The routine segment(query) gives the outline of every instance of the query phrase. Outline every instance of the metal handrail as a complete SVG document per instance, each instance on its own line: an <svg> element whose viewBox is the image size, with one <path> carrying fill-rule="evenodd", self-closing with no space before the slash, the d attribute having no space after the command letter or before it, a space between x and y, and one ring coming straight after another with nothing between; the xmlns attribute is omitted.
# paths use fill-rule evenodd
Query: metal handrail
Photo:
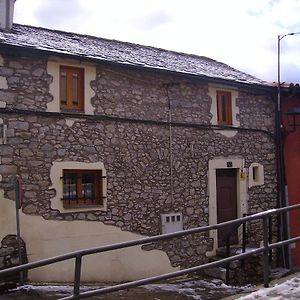
<svg viewBox="0 0 300 300"><path fill-rule="evenodd" d="M103 294L119 290L142 285L187 274L227 263L236 260L248 257L261 252L264 252L264 259L270 249L280 247L300 240L300 236L283 241L271 244L268 243L267 221L267 217L281 212L285 212L296 209L300 209L300 204L277 209L273 209L242 218L221 223L218 224L195 228L177 232L149 237L136 240L119 243L86 249L68 253L63 255L53 257L13 267L8 269L0 270L0 277L6 275L47 265L75 258L75 270L73 295L65 298L61 298L61 300L86 298L90 296ZM192 234L204 232L221 228L225 226L237 224L261 218L264 220L264 246L254 250L214 262L162 275L113 286L86 292L80 294L81 268L81 264L83 256L115 250L149 243ZM264 270L264 283L267 287L269 282L268 267L268 256L264 261L265 265Z"/></svg>
<svg viewBox="0 0 300 300"><path fill-rule="evenodd" d="M223 239L223 243L225 241L226 252L226 256L224 257L230 257L230 239L233 234L238 231L238 229L242 224L242 253L246 253L246 223L250 221L241 221L241 222L235 225L227 234ZM272 215L268 216L268 223L265 223L265 225L263 225L268 227L268 242L271 243L273 235L272 234ZM226 284L229 284L230 276L230 262L226 264L226 273L225 278ZM268 255L270 264L272 261L272 250L269 250L269 254ZM244 259L242 259L241 262L241 266L243 269L244 265ZM243 217L254 215L252 214L243 214ZM281 212L277 212L278 215Z"/></svg>
<svg viewBox="0 0 300 300"><path fill-rule="evenodd" d="M230 257L230 239L234 233L238 232L238 228L242 225L242 253L245 253L246 251L246 223L249 221L241 221L240 223L236 224L233 227L222 240L222 242L225 242L226 252L226 256L224 257ZM226 273L225 278L226 284L229 284L230 274L230 262L226 264ZM244 263L244 259L242 259L241 262L241 267L243 268ZM243 214L243 217L249 216L254 214ZM269 222L269 228L271 231L270 220ZM269 236L269 241L270 243L271 239ZM272 217L269 217L269 221L271 218Z"/></svg>
<svg viewBox="0 0 300 300"><path fill-rule="evenodd" d="M107 294L113 292L131 288L153 283L156 282L173 278L185 275L209 268L216 267L221 265L235 260L244 259L253 255L258 254L265 251L265 247L261 247L251 251L226 258L218 261L212 262L182 270L153 277L138 280L103 288L90 291L84 292L80 294L80 298L87 298L93 296ZM300 236L291 239L275 243L269 245L268 248L272 249L300 241ZM80 299L73 296L65 297L59 300L67 300Z"/></svg>
<svg viewBox="0 0 300 300"><path fill-rule="evenodd" d="M225 245L226 249L226 258L229 257L230 257L230 239L233 234L237 231L240 226L246 224L246 222L241 222L237 224L236 223L233 227L227 234L223 239L222 242L226 241ZM230 284L229 283L230 262L229 261L226 265L226 273L225 278L226 284ZM244 246L244 238L242 242L243 246ZM245 251L241 252L244 253ZM242 236L244 237L244 235ZM244 249L244 247L242 248Z"/></svg>

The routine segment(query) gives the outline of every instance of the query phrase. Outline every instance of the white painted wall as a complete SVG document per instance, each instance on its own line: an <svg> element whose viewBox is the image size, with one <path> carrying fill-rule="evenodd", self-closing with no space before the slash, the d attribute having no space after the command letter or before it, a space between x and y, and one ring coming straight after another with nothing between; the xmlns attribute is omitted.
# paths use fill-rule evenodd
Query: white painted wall
<svg viewBox="0 0 300 300"><path fill-rule="evenodd" d="M142 238L143 236L136 234L122 231L117 227L105 225L100 222L76 221L60 221L46 220L39 216L34 216L26 215L20 212L21 230L21 235L26 243L28 258L30 262L76 250L119 242ZM168 257L164 252L156 250L148 251L142 250L140 246L137 246L107 253L93 255L83 259L83 263L82 280L89 282L119 282L147 277L178 270L178 268L171 267ZM29 272L29 279L33 282L72 282L74 275L74 261L70 261L36 269ZM15 234L16 230L15 219L15 202L3 197L3 191L0 190L0 237L1 241L7 234Z"/></svg>

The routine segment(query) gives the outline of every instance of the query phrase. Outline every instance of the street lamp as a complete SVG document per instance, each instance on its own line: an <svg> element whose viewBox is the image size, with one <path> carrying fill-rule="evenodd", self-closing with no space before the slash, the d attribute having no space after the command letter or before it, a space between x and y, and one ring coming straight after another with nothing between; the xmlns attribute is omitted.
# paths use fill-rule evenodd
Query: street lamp
<svg viewBox="0 0 300 300"><path fill-rule="evenodd" d="M277 79L278 87L278 104L277 102L278 107L278 111L281 111L281 86L280 69L280 44L281 40L287 36L297 35L300 34L300 32L293 32L291 33L290 33L282 35L278 35L278 42L277 46L278 54L278 60L277 75L278 81Z"/></svg>

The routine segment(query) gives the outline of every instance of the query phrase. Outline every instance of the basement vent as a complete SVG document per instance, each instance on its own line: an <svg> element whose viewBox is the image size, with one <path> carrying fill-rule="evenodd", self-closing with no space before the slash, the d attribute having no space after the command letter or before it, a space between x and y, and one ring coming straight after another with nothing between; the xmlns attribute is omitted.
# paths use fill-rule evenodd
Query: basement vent
<svg viewBox="0 0 300 300"><path fill-rule="evenodd" d="M163 214L161 215L162 231L163 234L168 233L176 232L178 231L182 231L183 229L182 213L169 213L167 214Z"/></svg>

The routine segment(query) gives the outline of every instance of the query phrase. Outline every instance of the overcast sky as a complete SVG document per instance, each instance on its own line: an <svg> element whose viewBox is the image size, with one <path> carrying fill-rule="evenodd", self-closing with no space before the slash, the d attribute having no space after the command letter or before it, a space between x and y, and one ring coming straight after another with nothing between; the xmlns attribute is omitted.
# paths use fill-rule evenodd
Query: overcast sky
<svg viewBox="0 0 300 300"><path fill-rule="evenodd" d="M209 57L266 80L277 81L277 35L293 32L300 32L300 0L164 0L17 0L15 6L15 23L24 24L80 33L146 45ZM288 36L281 40L281 80L288 82L300 82L300 35Z"/></svg>

